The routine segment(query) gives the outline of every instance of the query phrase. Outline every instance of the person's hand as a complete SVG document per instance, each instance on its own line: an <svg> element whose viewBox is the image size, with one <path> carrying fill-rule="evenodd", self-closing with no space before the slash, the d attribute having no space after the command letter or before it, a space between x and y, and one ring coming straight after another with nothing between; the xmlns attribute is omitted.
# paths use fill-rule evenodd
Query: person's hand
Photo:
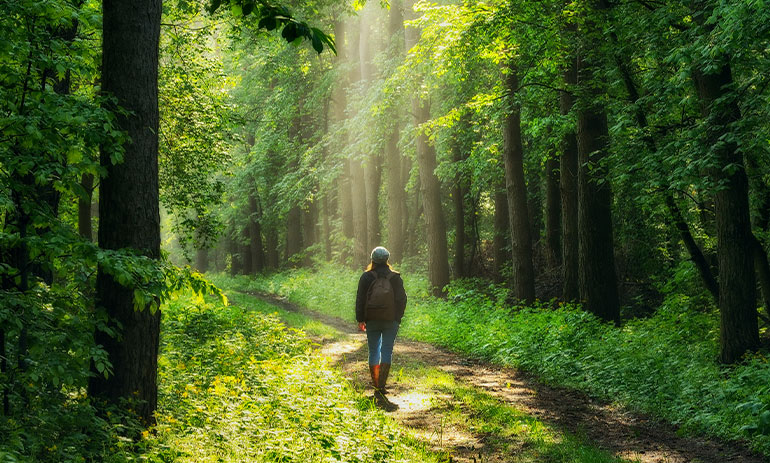
<svg viewBox="0 0 770 463"><path fill-rule="evenodd" d="M358 325L359 330L362 331L366 331L366 323L364 322L359 322Z"/></svg>

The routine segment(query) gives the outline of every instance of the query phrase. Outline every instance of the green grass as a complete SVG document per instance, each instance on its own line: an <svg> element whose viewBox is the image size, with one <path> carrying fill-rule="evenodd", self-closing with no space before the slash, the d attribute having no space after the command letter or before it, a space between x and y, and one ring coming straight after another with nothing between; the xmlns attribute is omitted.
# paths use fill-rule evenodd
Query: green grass
<svg viewBox="0 0 770 463"><path fill-rule="evenodd" d="M229 307L185 295L172 301L163 310L162 341L159 376L160 394L157 426L144 434L142 461L163 462L380 462L433 462L439 458L404 433L352 387L346 379L313 351L312 344L303 331L287 327L278 317L283 316L300 326L305 326L321 335L335 336L332 330L258 301L250 299L246 308L242 297L234 296Z"/></svg>
<svg viewBox="0 0 770 463"><path fill-rule="evenodd" d="M763 353L750 356L742 364L729 368L717 364L718 340L718 315L693 310L687 297L673 294L650 318L627 321L620 329L603 323L572 305L521 307L509 307L505 305L506 289L481 282L454 282L449 288L449 296L445 301L429 297L424 276L404 275L409 302L400 333L407 337L447 347L474 357L533 372L546 382L576 388L592 394L665 419L681 427L683 433L707 434L725 439L746 440L752 448L770 456L770 427L764 424L770 416L770 363ZM217 281L228 286L280 294L294 302L324 313L353 321L353 304L359 272L324 265L318 270L300 269L254 279L217 276Z"/></svg>
<svg viewBox="0 0 770 463"><path fill-rule="evenodd" d="M411 396L421 397L429 403L430 410L422 411L422 415L432 415L433 419L441 423L438 430L432 429L427 437L433 447L441 438L442 428L451 426L483 438L488 447L478 458L479 462L485 461L484 456L492 452L498 455L506 455L511 462L522 463L536 462L571 463L618 463L626 460L618 459L590 444L583 438L560 431L476 388L457 382L454 377L432 366L402 358L392 376L392 383L403 383ZM231 301L242 309L275 314L292 327L307 326L309 319L305 316L275 308L254 297L229 291ZM438 448L445 458L452 456L450 448ZM412 442L427 438L413 430ZM336 335L331 339L337 339L344 336L332 328L326 327ZM221 278L218 283L229 283Z"/></svg>

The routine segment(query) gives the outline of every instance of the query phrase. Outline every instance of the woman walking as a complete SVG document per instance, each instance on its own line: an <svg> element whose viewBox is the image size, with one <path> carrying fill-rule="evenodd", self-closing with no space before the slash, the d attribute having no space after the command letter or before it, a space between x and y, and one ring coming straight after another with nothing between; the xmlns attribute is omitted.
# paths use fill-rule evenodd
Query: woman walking
<svg viewBox="0 0 770 463"><path fill-rule="evenodd" d="M372 383L376 393L384 394L392 359L392 354L394 343L406 306L407 298L400 274L394 271L388 262L389 252L383 247L376 247L371 254L371 262L359 279L356 301L356 319L361 330L366 332L368 341L369 357L369 367Z"/></svg>

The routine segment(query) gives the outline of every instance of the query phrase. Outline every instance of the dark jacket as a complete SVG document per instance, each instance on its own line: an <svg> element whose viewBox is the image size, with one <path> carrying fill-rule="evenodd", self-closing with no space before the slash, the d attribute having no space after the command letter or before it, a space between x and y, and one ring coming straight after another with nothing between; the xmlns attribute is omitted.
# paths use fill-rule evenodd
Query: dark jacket
<svg viewBox="0 0 770 463"><path fill-rule="evenodd" d="M379 275L383 277L390 273L396 273L390 280L394 292L396 307L396 321L400 322L404 314L407 301L407 297L400 274L391 270L388 266L384 265L375 265L373 270ZM371 285L376 279L370 272L365 272L360 276L357 293L355 309L357 322L365 322L364 308L366 301L368 290Z"/></svg>

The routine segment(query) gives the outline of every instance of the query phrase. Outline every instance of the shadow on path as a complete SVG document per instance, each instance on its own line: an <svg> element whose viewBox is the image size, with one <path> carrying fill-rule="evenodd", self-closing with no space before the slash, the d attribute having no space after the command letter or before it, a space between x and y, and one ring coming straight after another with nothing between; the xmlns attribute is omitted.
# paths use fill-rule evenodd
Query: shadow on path
<svg viewBox="0 0 770 463"><path fill-rule="evenodd" d="M735 442L720 442L701 438L679 437L674 426L591 398L578 391L544 385L531 376L516 370L479 362L425 343L401 339L395 344L394 355L398 364L398 358L406 358L437 368L514 406L522 411L577 435L584 435L599 446L622 458L649 463L678 463L691 462L714 463L759 463L768 461ZM353 322L323 314L301 307L275 296L249 292L248 294L293 312L299 312L333 327L348 336L341 340L322 341L321 352L337 364L358 384L368 386L367 351L365 336ZM401 385L397 384L389 388L387 401L400 409L393 416L407 426L428 430L435 425L425 415L430 406L425 397L415 397ZM461 437L455 448L471 445L474 438L470 436Z"/></svg>

